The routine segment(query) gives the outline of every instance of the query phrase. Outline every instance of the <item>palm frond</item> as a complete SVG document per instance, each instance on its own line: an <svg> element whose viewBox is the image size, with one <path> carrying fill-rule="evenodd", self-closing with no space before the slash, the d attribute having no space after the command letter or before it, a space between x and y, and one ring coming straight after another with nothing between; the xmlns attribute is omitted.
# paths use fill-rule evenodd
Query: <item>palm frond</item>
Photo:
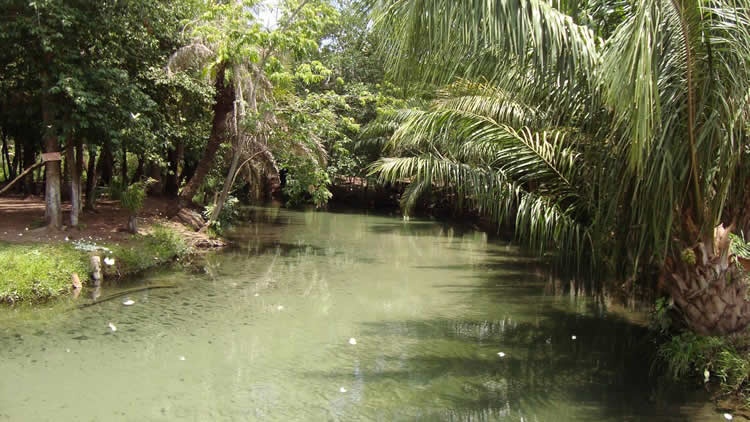
<svg viewBox="0 0 750 422"><path fill-rule="evenodd" d="M451 76L460 73L470 77L493 71L499 59L509 54L523 66L530 64L539 69L553 69L571 78L580 71L591 75L598 60L597 39L587 27L578 25L569 17L544 0L510 0L486 2L443 0L380 0L375 3L376 28L388 34L388 42L382 47L387 59L387 68L394 69L395 74L404 77L425 66L431 68L430 79L446 82ZM489 61L489 66L480 62L488 56L494 59Z"/></svg>

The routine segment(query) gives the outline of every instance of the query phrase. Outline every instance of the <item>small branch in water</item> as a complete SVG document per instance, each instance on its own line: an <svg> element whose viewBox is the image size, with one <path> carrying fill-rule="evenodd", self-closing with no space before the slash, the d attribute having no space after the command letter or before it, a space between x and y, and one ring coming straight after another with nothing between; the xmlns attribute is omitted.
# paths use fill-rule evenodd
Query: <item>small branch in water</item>
<svg viewBox="0 0 750 422"><path fill-rule="evenodd" d="M173 285L153 285L151 286L146 286L130 289L113 294L102 299L100 299L90 303L80 305L76 308L81 309L93 306L131 294L143 291L154 289L162 289L175 288L179 286Z"/></svg>

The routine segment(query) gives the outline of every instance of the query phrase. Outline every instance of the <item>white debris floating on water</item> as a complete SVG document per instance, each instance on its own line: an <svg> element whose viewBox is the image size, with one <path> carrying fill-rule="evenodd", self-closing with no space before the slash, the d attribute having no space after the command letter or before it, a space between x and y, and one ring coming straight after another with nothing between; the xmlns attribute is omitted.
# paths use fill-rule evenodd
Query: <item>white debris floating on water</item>
<svg viewBox="0 0 750 422"><path fill-rule="evenodd" d="M128 299L121 303L125 306L130 306L134 304L135 303L132 299Z"/></svg>
<svg viewBox="0 0 750 422"><path fill-rule="evenodd" d="M356 339L354 338L350 338L349 340L349 344L354 345L358 344L357 343Z"/></svg>
<svg viewBox="0 0 750 422"><path fill-rule="evenodd" d="M109 266L110 266L114 265L115 261L114 258L109 257L105 257L104 259L104 263Z"/></svg>
<svg viewBox="0 0 750 422"><path fill-rule="evenodd" d="M278 305L280 306L277 306L277 310L281 311L281 309L282 311L284 307L282 305Z"/></svg>
<svg viewBox="0 0 750 422"><path fill-rule="evenodd" d="M576 335L572 335L571 338L572 340L576 340L577 338L577 336Z"/></svg>
<svg viewBox="0 0 750 422"><path fill-rule="evenodd" d="M733 416L732 415L728 413L724 413L723 415L726 420L732 420L733 418Z"/></svg>
<svg viewBox="0 0 750 422"><path fill-rule="evenodd" d="M117 331L117 327L112 323L110 322L109 321L108 326L112 332L116 332Z"/></svg>
<svg viewBox="0 0 750 422"><path fill-rule="evenodd" d="M347 391L347 389L343 387L342 387L338 390L342 393L346 393Z"/></svg>
<svg viewBox="0 0 750 422"><path fill-rule="evenodd" d="M496 354L500 357L504 357L505 355L505 353L504 352L500 352Z"/></svg>
<svg viewBox="0 0 750 422"><path fill-rule="evenodd" d="M255 293L254 296L257 297L259 296L259 293Z"/></svg>
<svg viewBox="0 0 750 422"><path fill-rule="evenodd" d="M179 356L179 360L181 361L185 361L186 360L185 356Z"/></svg>

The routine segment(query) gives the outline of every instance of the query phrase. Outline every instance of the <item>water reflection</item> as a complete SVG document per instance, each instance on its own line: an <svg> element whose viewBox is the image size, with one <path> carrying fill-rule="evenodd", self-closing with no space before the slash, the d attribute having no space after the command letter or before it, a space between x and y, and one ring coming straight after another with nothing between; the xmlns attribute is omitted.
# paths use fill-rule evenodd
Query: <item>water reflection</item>
<svg viewBox="0 0 750 422"><path fill-rule="evenodd" d="M649 378L650 341L643 327L608 314L594 302L544 293L550 281L536 260L525 258L511 244L491 242L482 234L428 222L398 220L375 216L275 210L260 210L247 225L235 233L236 247L224 253L206 256L202 272L177 271L154 273L120 288L104 287L101 296L108 297L136 284L169 285L170 289L152 289L130 295L136 304L126 307L116 300L77 310L74 304L57 304L67 309L2 310L0 320L0 420L148 420L457 421L702 420L716 416L682 392L661 392ZM85 396L91 399L85 408L70 405ZM116 333L106 328L110 322L119 327Z"/></svg>

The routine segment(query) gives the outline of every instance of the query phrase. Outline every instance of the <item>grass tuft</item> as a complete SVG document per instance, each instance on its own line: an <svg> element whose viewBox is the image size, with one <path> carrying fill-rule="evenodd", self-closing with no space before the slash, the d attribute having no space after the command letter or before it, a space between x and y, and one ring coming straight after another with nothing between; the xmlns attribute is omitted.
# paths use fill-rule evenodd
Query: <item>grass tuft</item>
<svg viewBox="0 0 750 422"><path fill-rule="evenodd" d="M76 250L70 244L40 245L24 245L0 243L0 302L16 302L22 300L41 301L68 292L71 287L71 274L77 273L83 283L88 279L88 270L87 255Z"/></svg>

